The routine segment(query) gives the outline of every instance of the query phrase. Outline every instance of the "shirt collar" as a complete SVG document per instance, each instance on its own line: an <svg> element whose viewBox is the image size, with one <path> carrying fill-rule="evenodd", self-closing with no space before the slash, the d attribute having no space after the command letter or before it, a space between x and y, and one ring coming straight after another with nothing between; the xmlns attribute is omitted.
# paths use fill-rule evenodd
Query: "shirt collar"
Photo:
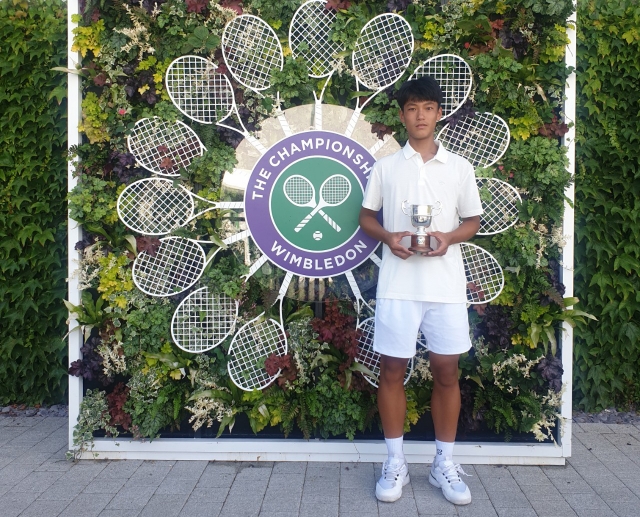
<svg viewBox="0 0 640 517"><path fill-rule="evenodd" d="M446 163L448 159L448 152L441 143L437 140L434 141L438 147L436 154L433 159L440 161L442 163ZM410 159L417 154L421 161L422 159L421 155L417 151L413 149L408 140L403 149L403 152L406 159Z"/></svg>

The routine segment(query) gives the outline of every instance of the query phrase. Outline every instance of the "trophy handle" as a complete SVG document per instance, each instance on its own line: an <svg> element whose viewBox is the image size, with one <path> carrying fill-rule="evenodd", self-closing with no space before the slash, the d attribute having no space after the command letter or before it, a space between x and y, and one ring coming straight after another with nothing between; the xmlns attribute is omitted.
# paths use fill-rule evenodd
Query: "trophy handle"
<svg viewBox="0 0 640 517"><path fill-rule="evenodd" d="M409 211L408 211L411 204L408 203L408 200L406 200L402 202L402 210L404 214L409 216L411 215Z"/></svg>
<svg viewBox="0 0 640 517"><path fill-rule="evenodd" d="M437 201L435 205L433 205L432 214L434 216L440 214L442 209L442 206L440 201Z"/></svg>

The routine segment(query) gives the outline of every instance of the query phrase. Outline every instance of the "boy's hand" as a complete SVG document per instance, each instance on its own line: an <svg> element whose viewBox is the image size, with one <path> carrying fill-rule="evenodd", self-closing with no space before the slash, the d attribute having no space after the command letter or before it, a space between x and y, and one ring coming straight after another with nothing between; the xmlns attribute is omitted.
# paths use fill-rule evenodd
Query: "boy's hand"
<svg viewBox="0 0 640 517"><path fill-rule="evenodd" d="M437 231L435 232L429 232L428 235L435 238L438 243L438 247L434 250L427 253L427 256L441 256L445 255L451 242L451 238L449 234Z"/></svg>
<svg viewBox="0 0 640 517"><path fill-rule="evenodd" d="M413 233L406 231L404 232L389 232L384 240L384 244L386 244L394 255L404 260L415 254L401 244L400 243L401 239L408 236L411 236Z"/></svg>

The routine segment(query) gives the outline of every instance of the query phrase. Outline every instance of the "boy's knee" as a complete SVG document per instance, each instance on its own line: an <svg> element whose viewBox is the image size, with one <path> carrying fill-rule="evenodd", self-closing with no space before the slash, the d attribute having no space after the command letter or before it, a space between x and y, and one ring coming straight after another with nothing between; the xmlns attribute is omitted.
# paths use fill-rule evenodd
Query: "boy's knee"
<svg viewBox="0 0 640 517"><path fill-rule="evenodd" d="M386 356L382 356L380 363L380 381L386 383L404 383L404 378L406 371L408 359L394 358Z"/></svg>

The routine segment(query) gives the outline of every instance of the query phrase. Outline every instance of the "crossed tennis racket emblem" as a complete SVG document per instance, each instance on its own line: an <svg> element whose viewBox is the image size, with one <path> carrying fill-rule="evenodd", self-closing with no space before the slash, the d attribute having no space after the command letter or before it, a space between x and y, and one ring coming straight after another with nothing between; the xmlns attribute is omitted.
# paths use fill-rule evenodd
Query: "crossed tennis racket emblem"
<svg viewBox="0 0 640 517"><path fill-rule="evenodd" d="M285 196L289 202L298 207L307 207L312 209L305 218L302 219L295 228L295 232L300 232L317 213L337 232L341 232L341 228L330 216L325 213L323 209L329 207L337 207L344 203L348 198L351 192L351 183L343 174L335 174L326 179L322 184L320 188L320 199L317 201L315 187L309 179L297 174L290 177L284 182L283 189Z"/></svg>

